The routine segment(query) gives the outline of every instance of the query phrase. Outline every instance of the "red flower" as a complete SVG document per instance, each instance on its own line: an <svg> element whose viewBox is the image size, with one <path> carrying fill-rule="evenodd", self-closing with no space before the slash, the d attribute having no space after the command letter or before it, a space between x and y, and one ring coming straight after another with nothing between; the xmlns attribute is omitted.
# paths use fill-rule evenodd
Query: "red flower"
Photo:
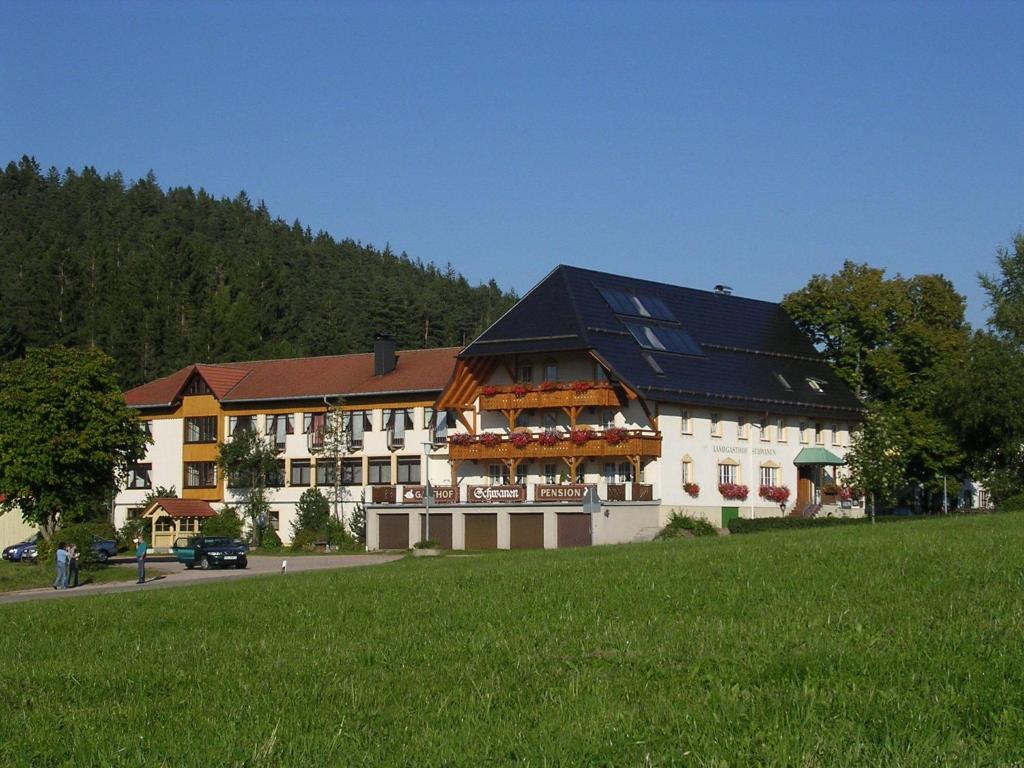
<svg viewBox="0 0 1024 768"><path fill-rule="evenodd" d="M588 429L575 429L570 434L570 438L575 445L583 445L591 439L593 435L592 431Z"/></svg>
<svg viewBox="0 0 1024 768"><path fill-rule="evenodd" d="M577 394L582 394L588 391L592 388L592 384L587 381L577 381L573 383L572 388L573 392Z"/></svg>
<svg viewBox="0 0 1024 768"><path fill-rule="evenodd" d="M559 387L558 383L553 381L545 381L541 383L540 388L541 390L546 392L553 391L557 390Z"/></svg>
<svg viewBox="0 0 1024 768"><path fill-rule="evenodd" d="M759 495L763 498L781 504L789 500L790 490L785 486L773 486L761 485L759 491Z"/></svg>
<svg viewBox="0 0 1024 768"><path fill-rule="evenodd" d="M516 448L523 448L527 446L530 441L530 435L522 432L516 432L511 434L510 441Z"/></svg>
<svg viewBox="0 0 1024 768"><path fill-rule="evenodd" d="M498 433L487 432L480 435L480 442L487 447L493 447L497 445L501 442L501 437Z"/></svg>
<svg viewBox="0 0 1024 768"><path fill-rule="evenodd" d="M684 483L683 488L686 493L691 497L695 498L699 495L700 489L699 485L697 483L690 482Z"/></svg>
<svg viewBox="0 0 1024 768"><path fill-rule="evenodd" d="M547 430L539 435L538 442L543 446L550 447L555 445L558 441L558 436L556 432L552 430Z"/></svg>
<svg viewBox="0 0 1024 768"><path fill-rule="evenodd" d="M718 487L721 495L726 499L744 501L747 497L749 492L747 486L733 483L721 483Z"/></svg>
<svg viewBox="0 0 1024 768"><path fill-rule="evenodd" d="M469 445L473 440L473 436L467 433L456 433L450 437L450 443L454 445Z"/></svg>
<svg viewBox="0 0 1024 768"><path fill-rule="evenodd" d="M626 429L618 427L610 427L604 431L604 439L610 444L615 445L622 442L628 438L629 434Z"/></svg>
<svg viewBox="0 0 1024 768"><path fill-rule="evenodd" d="M492 396L498 394L499 390L498 386L489 385L482 387L481 391L484 396Z"/></svg>
<svg viewBox="0 0 1024 768"><path fill-rule="evenodd" d="M528 387L521 384L517 384L512 387L512 393L517 397L522 397L530 391Z"/></svg>

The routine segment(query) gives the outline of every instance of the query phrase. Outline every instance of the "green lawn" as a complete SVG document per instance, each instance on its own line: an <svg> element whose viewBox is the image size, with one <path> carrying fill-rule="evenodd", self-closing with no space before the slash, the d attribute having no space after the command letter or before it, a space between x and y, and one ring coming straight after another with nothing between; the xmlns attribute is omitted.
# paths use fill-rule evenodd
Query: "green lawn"
<svg viewBox="0 0 1024 768"><path fill-rule="evenodd" d="M507 553L480 558L409 558L383 567L257 578L195 587L0 606L0 765L242 766L401 765L723 765L848 766L1020 765L1024 759L1024 514L989 516L701 539L562 552Z"/></svg>
<svg viewBox="0 0 1024 768"><path fill-rule="evenodd" d="M24 563L12 563L0 560L0 593L44 587L52 587L56 574L54 567ZM137 575L135 567L107 566L96 570L80 571L79 583L83 585L93 583L100 583L135 580ZM156 571L147 567L147 579Z"/></svg>

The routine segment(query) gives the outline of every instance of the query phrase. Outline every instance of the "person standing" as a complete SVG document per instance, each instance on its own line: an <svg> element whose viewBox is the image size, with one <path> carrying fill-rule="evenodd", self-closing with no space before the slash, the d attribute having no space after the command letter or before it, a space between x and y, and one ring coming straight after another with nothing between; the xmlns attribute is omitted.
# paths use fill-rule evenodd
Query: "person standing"
<svg viewBox="0 0 1024 768"><path fill-rule="evenodd" d="M145 560L148 548L144 539L136 536L135 540L136 546L136 550L135 554L137 562L138 576L137 584L143 584L145 581Z"/></svg>
<svg viewBox="0 0 1024 768"><path fill-rule="evenodd" d="M54 589L65 589L67 584L67 577L68 555L64 542L59 542L56 554L56 577L53 586Z"/></svg>
<svg viewBox="0 0 1024 768"><path fill-rule="evenodd" d="M65 577L65 586L69 586L77 588L79 585L79 576L78 559L79 555L76 544L73 541L69 546L67 551L68 555L67 571Z"/></svg>

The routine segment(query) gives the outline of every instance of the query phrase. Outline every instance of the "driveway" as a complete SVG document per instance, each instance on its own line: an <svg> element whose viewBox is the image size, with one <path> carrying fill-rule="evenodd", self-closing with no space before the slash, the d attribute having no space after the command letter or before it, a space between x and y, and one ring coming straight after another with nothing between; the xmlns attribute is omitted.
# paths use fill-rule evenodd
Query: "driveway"
<svg viewBox="0 0 1024 768"><path fill-rule="evenodd" d="M253 555L248 556L248 568L243 570L229 568L204 571L196 569L188 570L181 563L159 556L147 560L147 582L141 585L133 581L83 585L77 588L64 590L54 590L49 587L0 594L0 605L31 600L66 599L78 596L102 593L149 590L191 585L199 583L247 578L264 574L281 573L283 562L287 561L287 574L321 570L377 565L400 559L401 554L372 554L293 556L283 553L279 556ZM135 562L117 560L110 567L130 568L134 573ZM150 571L161 571L152 575Z"/></svg>

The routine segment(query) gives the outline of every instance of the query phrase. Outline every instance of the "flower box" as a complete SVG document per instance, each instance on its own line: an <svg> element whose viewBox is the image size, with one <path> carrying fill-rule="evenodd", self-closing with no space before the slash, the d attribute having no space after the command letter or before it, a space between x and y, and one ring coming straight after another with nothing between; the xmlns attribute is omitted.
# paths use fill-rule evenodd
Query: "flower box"
<svg viewBox="0 0 1024 768"><path fill-rule="evenodd" d="M575 429L570 434L570 440L576 445L583 445L589 441L593 436L593 432L588 429Z"/></svg>
<svg viewBox="0 0 1024 768"><path fill-rule="evenodd" d="M490 385L482 387L481 392L485 396L493 396L499 393L499 389L497 386Z"/></svg>
<svg viewBox="0 0 1024 768"><path fill-rule="evenodd" d="M545 381L540 384L540 390L544 392L548 392L555 391L559 389L559 383L552 381Z"/></svg>
<svg viewBox="0 0 1024 768"><path fill-rule="evenodd" d="M700 488L697 483L687 482L689 483L684 483L683 488L688 495L693 498L697 498L700 492Z"/></svg>
<svg viewBox="0 0 1024 768"><path fill-rule="evenodd" d="M517 384L512 387L512 394L516 397L522 397L526 395L530 390L527 386L521 384Z"/></svg>
<svg viewBox="0 0 1024 768"><path fill-rule="evenodd" d="M510 441L514 447L521 449L526 447L530 441L530 435L522 432L515 432L510 437Z"/></svg>
<svg viewBox="0 0 1024 768"><path fill-rule="evenodd" d="M626 429L618 427L612 427L605 430L603 434L605 440L610 444L615 445L624 441L629 437L628 431Z"/></svg>
<svg viewBox="0 0 1024 768"><path fill-rule="evenodd" d="M454 445L468 445L473 442L473 436L467 433L458 433L451 436L450 443Z"/></svg>
<svg viewBox="0 0 1024 768"><path fill-rule="evenodd" d="M726 499L742 501L747 499L748 494L748 486L734 483L722 483L718 486L721 496Z"/></svg>
<svg viewBox="0 0 1024 768"><path fill-rule="evenodd" d="M582 394L588 391L592 388L591 382L585 381L577 381L572 384L572 391L577 394Z"/></svg>
<svg viewBox="0 0 1024 768"><path fill-rule="evenodd" d="M774 486L762 485L759 489L759 493L760 497L776 503L783 504L787 502L790 496L790 491L788 487L784 486Z"/></svg>
<svg viewBox="0 0 1024 768"><path fill-rule="evenodd" d="M488 447L493 447L498 445L501 441L501 436L496 433L487 432L480 435L479 439L482 444Z"/></svg>
<svg viewBox="0 0 1024 768"><path fill-rule="evenodd" d="M559 439L557 433L551 430L539 434L538 443L543 446L550 447L556 445Z"/></svg>

